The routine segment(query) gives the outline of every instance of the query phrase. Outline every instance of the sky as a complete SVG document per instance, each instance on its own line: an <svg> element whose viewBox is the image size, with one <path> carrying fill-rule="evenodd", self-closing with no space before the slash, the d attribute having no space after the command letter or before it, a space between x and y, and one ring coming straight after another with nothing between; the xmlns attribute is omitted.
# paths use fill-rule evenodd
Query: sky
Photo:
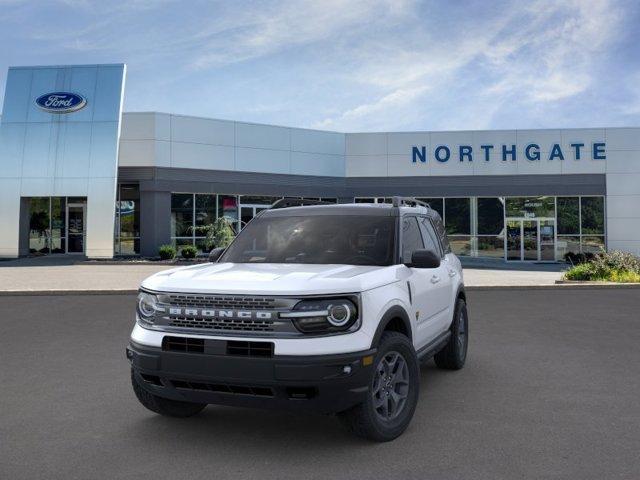
<svg viewBox="0 0 640 480"><path fill-rule="evenodd" d="M3 97L8 66L101 63L127 63L125 111L157 111L217 118L349 132L376 131L454 130L640 126L640 2L633 0L428 1L388 0L173 1L169 0L0 0L0 97Z"/></svg>

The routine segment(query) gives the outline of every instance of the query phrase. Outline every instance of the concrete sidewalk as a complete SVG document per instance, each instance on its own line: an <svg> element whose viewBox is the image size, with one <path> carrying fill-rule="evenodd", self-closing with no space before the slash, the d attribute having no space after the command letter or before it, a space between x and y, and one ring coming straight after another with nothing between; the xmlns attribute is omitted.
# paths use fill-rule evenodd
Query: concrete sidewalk
<svg viewBox="0 0 640 480"><path fill-rule="evenodd" d="M75 292L82 291L91 292L95 291L128 292L135 291L143 279L159 271L180 266L155 263L129 263L113 264L89 263L67 258L29 258L0 262L0 293L23 292ZM475 262L464 269L465 284L469 287L505 287L552 286L562 275L561 271L566 265L538 265L534 264L520 265L507 264L495 261L484 261L479 264Z"/></svg>

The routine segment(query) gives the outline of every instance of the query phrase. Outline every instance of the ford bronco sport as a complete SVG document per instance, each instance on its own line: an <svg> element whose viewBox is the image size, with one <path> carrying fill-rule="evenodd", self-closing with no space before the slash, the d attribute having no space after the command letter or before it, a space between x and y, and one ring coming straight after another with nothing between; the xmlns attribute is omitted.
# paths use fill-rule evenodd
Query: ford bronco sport
<svg viewBox="0 0 640 480"><path fill-rule="evenodd" d="M468 341L468 320L460 261L451 251L441 219L436 212L417 200L394 197L392 204L319 204L283 199L251 220L226 250L212 250L209 263L162 271L143 281L138 295L136 320L127 349L134 392L143 406L161 415L185 417L197 414L208 404L291 409L336 414L354 434L381 442L394 439L407 428L418 402L420 373L419 362L434 357L437 367L454 370L464 367Z"/></svg>

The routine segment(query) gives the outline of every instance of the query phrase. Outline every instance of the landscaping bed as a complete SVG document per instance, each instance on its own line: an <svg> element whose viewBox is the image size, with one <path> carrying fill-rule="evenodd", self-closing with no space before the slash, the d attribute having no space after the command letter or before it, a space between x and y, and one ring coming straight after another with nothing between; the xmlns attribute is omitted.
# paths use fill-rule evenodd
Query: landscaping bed
<svg viewBox="0 0 640 480"><path fill-rule="evenodd" d="M640 283L640 257L625 252L617 251L606 252L604 251L587 258L581 262L575 264L564 273L562 281L567 282L582 282L633 283Z"/></svg>

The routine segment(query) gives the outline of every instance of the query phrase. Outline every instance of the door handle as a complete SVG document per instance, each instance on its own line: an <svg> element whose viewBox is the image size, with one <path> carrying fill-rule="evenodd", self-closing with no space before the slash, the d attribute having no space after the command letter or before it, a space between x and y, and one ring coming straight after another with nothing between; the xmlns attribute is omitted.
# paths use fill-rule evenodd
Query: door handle
<svg viewBox="0 0 640 480"><path fill-rule="evenodd" d="M440 282L440 277L433 275L430 280L432 284L436 284L436 283Z"/></svg>
<svg viewBox="0 0 640 480"><path fill-rule="evenodd" d="M449 270L448 275L449 273L449 277L453 277L458 273L454 270Z"/></svg>

